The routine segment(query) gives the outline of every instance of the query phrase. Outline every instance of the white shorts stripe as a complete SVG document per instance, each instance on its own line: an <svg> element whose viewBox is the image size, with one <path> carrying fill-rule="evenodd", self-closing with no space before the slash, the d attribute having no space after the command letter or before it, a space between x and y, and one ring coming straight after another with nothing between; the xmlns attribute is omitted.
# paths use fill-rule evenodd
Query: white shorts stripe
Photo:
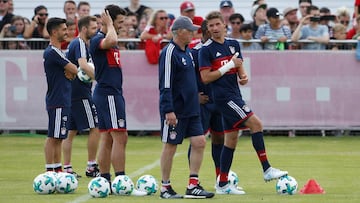
<svg viewBox="0 0 360 203"><path fill-rule="evenodd" d="M56 108L55 115L54 130L54 138L58 138L60 137L61 123L61 117L62 109L60 108Z"/></svg>
<svg viewBox="0 0 360 203"><path fill-rule="evenodd" d="M108 98L108 102L110 114L111 124L112 122L112 128L116 129L119 128L117 122L117 118L115 102L114 97L113 95L109 95Z"/></svg>
<svg viewBox="0 0 360 203"><path fill-rule="evenodd" d="M164 123L162 131L162 142L165 143L167 142L169 127L170 126L166 124L166 120L164 120Z"/></svg>
<svg viewBox="0 0 360 203"><path fill-rule="evenodd" d="M227 103L234 111L238 113L238 115L242 118L246 118L247 115L246 114L241 107L239 107L236 103L231 100L232 101L230 101Z"/></svg>
<svg viewBox="0 0 360 203"><path fill-rule="evenodd" d="M89 128L95 128L95 125L92 112L91 107L88 100L87 99L83 99L82 102L86 113L87 121L88 119Z"/></svg>

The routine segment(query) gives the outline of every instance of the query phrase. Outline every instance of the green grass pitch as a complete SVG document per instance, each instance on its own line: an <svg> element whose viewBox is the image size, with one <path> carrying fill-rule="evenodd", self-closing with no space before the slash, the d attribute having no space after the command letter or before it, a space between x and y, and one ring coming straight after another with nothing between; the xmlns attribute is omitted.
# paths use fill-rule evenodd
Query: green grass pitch
<svg viewBox="0 0 360 203"><path fill-rule="evenodd" d="M316 137L304 136L291 138L282 136L266 136L265 139L268 157L272 166L285 170L297 180L300 190L309 179L315 179L327 193L314 195L277 195L275 189L276 180L268 183L263 182L261 166L252 147L250 136L240 137L233 163L232 168L239 176L240 184L248 194L242 196L224 195L215 195L214 199L202 200L159 200L159 191L155 195L143 197L121 196L112 196L102 199L91 198L87 191L87 184L91 180L84 175L87 160L86 136L75 137L73 149L73 166L76 171L83 176L79 181L79 185L74 194L63 194L41 195L34 193L32 186L32 181L36 176L44 171L44 163L43 148L45 135L12 134L10 135L0 135L0 202L32 202L37 203L54 202L132 202L136 203L163 202L234 202L262 202L266 203L293 202L299 203L306 202L327 203L360 202L360 146L360 137L356 136L330 137ZM134 137L130 136L127 148L126 173L136 182L137 178L144 174L151 174L160 182L159 158L162 147L159 137ZM179 145L172 170L171 179L173 187L178 193L184 194L188 179L187 155L188 139L183 144ZM210 141L208 141L200 174L201 184L210 191L214 191L215 178L213 165L211 157Z"/></svg>

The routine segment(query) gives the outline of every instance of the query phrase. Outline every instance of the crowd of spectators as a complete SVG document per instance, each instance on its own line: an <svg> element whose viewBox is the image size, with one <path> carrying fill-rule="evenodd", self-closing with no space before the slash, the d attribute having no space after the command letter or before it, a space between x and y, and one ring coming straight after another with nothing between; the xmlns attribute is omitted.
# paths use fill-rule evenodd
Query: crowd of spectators
<svg viewBox="0 0 360 203"><path fill-rule="evenodd" d="M324 50L344 50L355 49L357 43L349 43L345 40L360 40L360 0L354 0L354 14L350 13L349 9L345 7L338 8L335 13L331 13L329 8L318 5L313 5L312 0L298 0L298 7L289 7L281 11L270 5L264 0L255 0L251 2L250 19L245 19L243 13L248 11L235 11L235 1L227 0L219 0L219 7L213 9L219 9L227 27L227 37L239 40L242 48L246 50L280 50L291 49ZM121 49L143 49L154 50L161 49L167 41L173 37L170 31L171 25L176 16L164 10L154 10L149 6L140 4L140 0L129 0L129 5L124 9L129 13L119 35L119 45ZM39 5L34 8L34 17L30 19L14 14L13 0L0 0L0 44L0 49L44 49L48 44L48 34L45 28L49 14L46 5ZM81 17L91 15L98 17L98 28L102 26L100 15L91 13L91 6L89 2L85 1L76 2L71 0L65 0L63 10L66 17L69 34L67 39L61 47L65 49L71 40L76 37L78 33L77 22ZM196 5L190 1L184 1L179 6L180 15L189 17L197 25L201 25L204 17L196 15ZM200 42L201 30L199 29L190 45L192 47ZM342 40L338 43L333 43L333 40ZM9 38L7 41L1 38Z"/></svg>

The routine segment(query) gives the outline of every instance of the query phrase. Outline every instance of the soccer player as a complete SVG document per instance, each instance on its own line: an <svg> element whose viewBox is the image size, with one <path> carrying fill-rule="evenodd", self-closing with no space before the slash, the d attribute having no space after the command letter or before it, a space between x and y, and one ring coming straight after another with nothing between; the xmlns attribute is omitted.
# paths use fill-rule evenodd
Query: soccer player
<svg viewBox="0 0 360 203"><path fill-rule="evenodd" d="M71 102L71 81L76 77L77 71L77 67L69 61L61 50L61 42L63 42L67 36L66 20L59 18L49 18L46 28L50 36L50 43L43 53L43 58L44 68L46 76L48 89L46 95L46 107L48 114L49 121L48 124L48 133L44 148L45 160L46 164L45 165L46 171L62 172L61 155L61 144L63 139L66 139L67 135L67 127L69 118Z"/></svg>
<svg viewBox="0 0 360 203"><path fill-rule="evenodd" d="M214 101L212 89L210 84L204 84L201 79L199 67L198 57L199 51L203 45L207 40L211 38L210 34L207 28L207 20L204 20L201 25L202 37L201 42L196 45L191 51L194 61L199 96L200 108L201 121L203 128L204 134L210 133L211 143L212 149L211 147L212 157L215 167L215 180L220 174L220 158L223 146L224 146L224 135L223 118L221 112L216 107ZM191 146L189 147L188 159L190 156L191 150ZM243 191L243 187L237 187L238 190Z"/></svg>
<svg viewBox="0 0 360 203"><path fill-rule="evenodd" d="M64 171L73 174L78 178L82 177L73 170L71 163L72 142L78 131L81 131L89 129L89 134L87 148L88 146L88 160L85 175L88 177L96 177L99 172L98 165L96 161L96 155L100 136L99 136L97 112L92 99L92 83L85 83L81 81L76 77L72 82L72 92L71 113L69 121L69 127L68 138L63 141L62 145L64 160ZM90 39L97 33L97 20L95 16L85 16L78 21L79 36L72 41L69 45L67 54L67 58L74 64L81 67L90 77L94 79L94 71L87 62L92 62L88 49Z"/></svg>
<svg viewBox="0 0 360 203"><path fill-rule="evenodd" d="M206 18L208 22L207 26L210 33L211 37L203 46L200 50L199 55L199 64L201 77L204 83L208 83L212 82L215 103L217 108L221 111L224 119L224 127L225 131L224 146L221 153L220 166L220 178L216 188L216 194L231 194L240 195L245 193L238 190L230 184L228 184L228 173L232 163L234 151L236 147L238 139L238 133L239 129L246 127L250 129L253 144L263 168L264 176L264 180L267 181L278 178L287 174L288 172L271 167L266 155L265 147L263 137L263 133L262 124L260 120L251 110L242 99L239 84L244 85L248 82L248 78L243 66L239 43L235 40L229 39L225 39L225 33L226 26L220 12L215 11L209 13Z"/></svg>
<svg viewBox="0 0 360 203"><path fill-rule="evenodd" d="M95 78L97 82L93 95L93 99L98 113L99 122L100 140L98 159L100 170L100 175L111 182L110 167L112 165L115 172L115 176L121 175L125 175L125 152L128 136L126 126L125 103L123 95L122 84L123 79L122 72L122 67L120 61L120 52L117 43L117 33L123 25L126 15L126 11L118 6L114 5L107 5L105 10L101 15L103 25L101 29L90 41L90 51L95 67ZM147 192L133 190L132 195L139 196L144 196Z"/></svg>
<svg viewBox="0 0 360 203"><path fill-rule="evenodd" d="M178 144L181 144L184 138L189 137L191 145L191 151L189 165L190 170L189 183L186 190L185 198L212 198L215 194L205 191L199 183L198 174L202 162L204 149L206 144L206 140L201 125L200 112L194 64L190 49L186 46L190 43L194 33L193 32L198 30L198 26L194 26L190 18L183 16L179 16L174 22L171 29L173 34L173 38L165 48L161 52L159 62L159 79L160 101L161 133L161 138L163 143L163 147L160 161L162 180L161 192L160 197L165 199L176 198L182 198L183 196L178 194L172 189L170 181L170 174L173 160Z"/></svg>

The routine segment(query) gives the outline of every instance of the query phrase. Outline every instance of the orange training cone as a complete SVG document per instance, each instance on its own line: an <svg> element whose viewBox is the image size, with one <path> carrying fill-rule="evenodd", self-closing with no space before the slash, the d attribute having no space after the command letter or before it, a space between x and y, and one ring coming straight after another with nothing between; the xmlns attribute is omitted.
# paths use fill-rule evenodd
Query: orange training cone
<svg viewBox="0 0 360 203"><path fill-rule="evenodd" d="M317 180L311 179L304 185L304 186L300 191L299 193L302 194L324 194L325 192L323 188L315 181Z"/></svg>

